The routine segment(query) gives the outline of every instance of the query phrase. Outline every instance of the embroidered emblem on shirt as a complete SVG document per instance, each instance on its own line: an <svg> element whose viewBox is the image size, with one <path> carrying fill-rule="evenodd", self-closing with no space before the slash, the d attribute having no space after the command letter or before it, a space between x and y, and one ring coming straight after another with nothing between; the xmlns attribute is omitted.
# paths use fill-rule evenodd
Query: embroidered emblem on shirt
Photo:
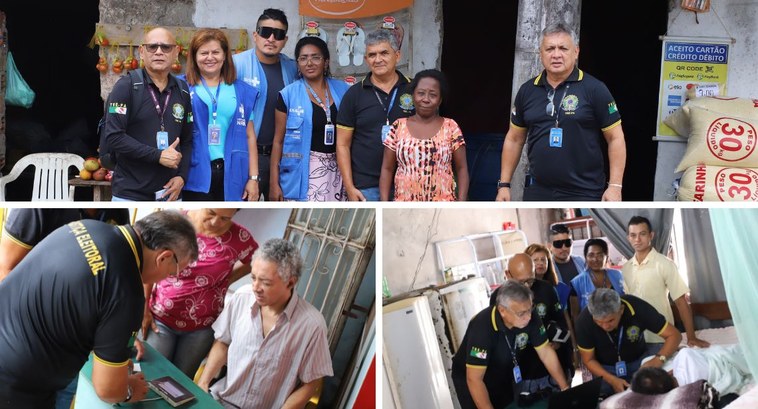
<svg viewBox="0 0 758 409"><path fill-rule="evenodd" d="M636 326L630 326L626 331L626 335L628 340L633 343L637 341L639 339L640 335L640 328Z"/></svg>
<svg viewBox="0 0 758 409"><path fill-rule="evenodd" d="M253 79L249 81L249 85L250 83L253 87L257 88L260 83L259 79L257 77L253 77Z"/></svg>
<svg viewBox="0 0 758 409"><path fill-rule="evenodd" d="M523 349L527 346L529 339L529 337L527 333L520 333L516 336L515 341L515 348L519 349ZM544 331L544 326L542 330L540 331Z"/></svg>
<svg viewBox="0 0 758 409"><path fill-rule="evenodd" d="M472 347L470 351L470 356L473 357L480 359L487 359L487 350L482 348Z"/></svg>
<svg viewBox="0 0 758 409"><path fill-rule="evenodd" d="M179 103L175 103L172 107L172 114L177 121L181 121L184 117L184 107Z"/></svg>
<svg viewBox="0 0 758 409"><path fill-rule="evenodd" d="M193 114L190 110L187 115L187 123L193 123L194 119L193 118Z"/></svg>
<svg viewBox="0 0 758 409"><path fill-rule="evenodd" d="M614 100L613 102L609 103L608 106L608 110L609 114L612 114L618 112L618 109L616 104Z"/></svg>
<svg viewBox="0 0 758 409"><path fill-rule="evenodd" d="M302 116L304 113L304 109L300 106L296 107L298 108L290 108L288 112L293 113L297 115L298 116Z"/></svg>
<svg viewBox="0 0 758 409"><path fill-rule="evenodd" d="M108 109L108 113L126 115L127 111L127 109L126 104L120 103L110 103Z"/></svg>
<svg viewBox="0 0 758 409"><path fill-rule="evenodd" d="M572 94L567 96L562 100L561 106L564 112L572 112L576 110L578 106L579 98L575 95Z"/></svg>
<svg viewBox="0 0 758 409"><path fill-rule="evenodd" d="M540 303L536 305L536 309L538 314L540 317L540 318L544 318L546 316L547 312L547 308L545 304L541 303Z"/></svg>
<svg viewBox="0 0 758 409"><path fill-rule="evenodd" d="M399 97L399 99L400 107L405 111L409 111L414 109L413 101L411 95L407 93L403 94Z"/></svg>

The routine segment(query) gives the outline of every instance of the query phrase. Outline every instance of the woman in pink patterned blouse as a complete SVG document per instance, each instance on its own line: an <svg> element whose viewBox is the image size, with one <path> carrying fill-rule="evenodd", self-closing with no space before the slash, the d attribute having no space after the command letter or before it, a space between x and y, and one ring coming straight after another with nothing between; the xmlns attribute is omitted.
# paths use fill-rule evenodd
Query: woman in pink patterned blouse
<svg viewBox="0 0 758 409"><path fill-rule="evenodd" d="M394 175L394 201L445 201L466 200L469 182L466 160L465 143L461 130L453 119L439 116L439 108L447 92L447 83L443 73L432 69L419 72L408 86L412 95L415 111L414 116L399 119L393 123L389 133L383 143L385 147L380 179L380 199L386 201L390 199L390 193Z"/></svg>
<svg viewBox="0 0 758 409"><path fill-rule="evenodd" d="M214 335L211 326L223 309L225 296L229 285L250 272L252 255L259 246L246 228L231 220L238 209L197 209L187 211L187 216L196 229L199 252L198 259L175 276L171 276L153 286L145 286L146 305L142 326L141 337L192 379L200 364L208 353L214 341Z"/></svg>

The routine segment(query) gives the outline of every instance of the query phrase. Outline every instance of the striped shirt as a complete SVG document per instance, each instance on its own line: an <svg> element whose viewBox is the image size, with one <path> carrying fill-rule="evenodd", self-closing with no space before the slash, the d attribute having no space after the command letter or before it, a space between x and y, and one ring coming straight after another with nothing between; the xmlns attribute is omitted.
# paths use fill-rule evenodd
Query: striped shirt
<svg viewBox="0 0 758 409"><path fill-rule="evenodd" d="M249 409L280 408L292 392L302 383L307 383L323 377L333 375L331 359L327 340L325 320L318 310L294 292L289 302L268 335L264 339L260 306L256 303L251 285L246 285L237 290L214 324L215 338L229 346L227 358L227 376L212 386L211 392L215 398L227 407L236 407Z"/></svg>

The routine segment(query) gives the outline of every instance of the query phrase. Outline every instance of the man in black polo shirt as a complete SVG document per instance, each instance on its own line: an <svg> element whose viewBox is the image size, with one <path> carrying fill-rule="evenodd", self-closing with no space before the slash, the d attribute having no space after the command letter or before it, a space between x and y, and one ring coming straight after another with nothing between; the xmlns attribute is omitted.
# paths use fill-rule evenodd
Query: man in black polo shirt
<svg viewBox="0 0 758 409"><path fill-rule="evenodd" d="M380 29L367 35L365 42L366 46L365 60L371 71L361 82L349 88L342 100L337 119L337 161L343 178L343 182L349 201L379 201L379 180L384 149L383 142L392 124L396 119L412 115L414 111L412 96L406 92L406 87L410 80L397 70L396 66L401 54L394 35L388 30Z"/></svg>
<svg viewBox="0 0 758 409"><path fill-rule="evenodd" d="M593 375L604 379L601 393L607 394L618 393L629 387L629 382L636 371L642 366L661 367L674 352L681 341L681 333L648 303L634 296L628 295L621 296L613 289L599 288L590 295L587 307L580 314L576 323L577 342L583 363ZM645 343L644 333L645 329L664 337L664 344L656 354L657 347ZM642 359L654 355L646 364L641 364Z"/></svg>
<svg viewBox="0 0 758 409"><path fill-rule="evenodd" d="M603 83L579 69L576 65L579 52L577 36L566 24L558 23L543 29L540 50L542 63L545 69L540 75L524 83L518 91L511 114L511 122L503 146L497 200L511 200L510 181L520 157L524 143L528 143L529 172L528 185L524 191L523 200L531 201L620 201L623 176L626 158L626 150L619 112L613 97ZM608 155L609 179L606 174L604 157Z"/></svg>
<svg viewBox="0 0 758 409"><path fill-rule="evenodd" d="M477 314L470 322L463 340L453 359L452 377L458 398L462 409L489 407L503 408L513 401L516 385L522 382L524 365L520 359L525 349L534 349L551 376L556 380L561 390L567 389L568 385L555 352L549 345L545 329L538 314L532 305L532 292L524 285L514 280L508 280L498 290L497 305L488 307Z"/></svg>
<svg viewBox="0 0 758 409"><path fill-rule="evenodd" d="M192 143L191 104L186 84L181 84L170 72L171 66L178 56L175 37L170 31L159 27L147 32L139 49L140 57L144 64L143 76L144 84L134 84L144 88L141 101L135 101L136 106L131 106L132 82L129 75L122 77L114 86L108 100L103 132L108 145L117 156L117 161L112 182L113 201L131 201L178 200L188 174Z"/></svg>
<svg viewBox="0 0 758 409"><path fill-rule="evenodd" d="M31 250L0 285L0 409L21 408L51 408L54 403L55 392L66 386L82 367L92 350L94 354L92 377L94 389L100 399L112 403L142 399L148 390L142 374L128 375L129 352L128 343L140 327L144 308L144 285L154 283L174 274L196 258L198 250L194 228L184 216L176 212L163 211L153 213L136 222L134 226L115 226L95 220L74 221L54 231Z"/></svg>

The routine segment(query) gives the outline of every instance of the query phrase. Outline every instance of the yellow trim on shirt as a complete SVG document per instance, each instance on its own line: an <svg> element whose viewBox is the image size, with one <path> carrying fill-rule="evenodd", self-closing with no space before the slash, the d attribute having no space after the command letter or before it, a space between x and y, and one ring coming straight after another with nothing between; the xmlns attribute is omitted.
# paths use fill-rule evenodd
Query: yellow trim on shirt
<svg viewBox="0 0 758 409"><path fill-rule="evenodd" d="M105 360L99 357L95 354L93 352L93 355L94 359L103 364L110 367L114 367L117 368L122 367L127 365L129 361L127 360L123 362L119 363L115 363L108 361Z"/></svg>
<svg viewBox="0 0 758 409"><path fill-rule="evenodd" d="M549 344L549 340L544 340L546 341L542 344L538 346L535 346L534 349L536 350L540 349L544 347L548 344Z"/></svg>
<svg viewBox="0 0 758 409"><path fill-rule="evenodd" d="M2 235L3 237L7 237L8 238L16 244L28 250L30 250L34 247L30 245L21 241L15 237L5 230L3 230Z"/></svg>
<svg viewBox="0 0 758 409"><path fill-rule="evenodd" d="M587 349L577 345L577 348L582 351L589 352L593 352L595 348L594 347L592 348Z"/></svg>
<svg viewBox="0 0 758 409"><path fill-rule="evenodd" d="M495 314L497 309L497 305L492 308L491 316L491 320L493 328L493 329L496 333L498 330L496 322Z"/></svg>
<svg viewBox="0 0 758 409"><path fill-rule="evenodd" d="M667 327L669 325L667 321L664 323L664 327L663 325L662 329L656 334L660 336L664 331Z"/></svg>
<svg viewBox="0 0 758 409"><path fill-rule="evenodd" d="M336 125L337 128L347 130L353 131L355 128L342 125L338 125L340 124Z"/></svg>
<svg viewBox="0 0 758 409"><path fill-rule="evenodd" d="M510 126L515 128L522 129L527 129L526 127L522 127L517 125L512 122L510 122Z"/></svg>
<svg viewBox="0 0 758 409"><path fill-rule="evenodd" d="M135 257L135 259L138 269L142 270L141 269L141 264L136 246L136 245L131 235L125 226L117 226L122 233L125 237L130 246Z"/></svg>
<svg viewBox="0 0 758 409"><path fill-rule="evenodd" d="M480 369L485 369L488 367L485 365L480 365L466 364L466 367Z"/></svg>
<svg viewBox="0 0 758 409"><path fill-rule="evenodd" d="M620 300L626 305L632 316L636 315L635 314L635 310L634 309L629 302L623 299Z"/></svg>
<svg viewBox="0 0 758 409"><path fill-rule="evenodd" d="M621 124L621 120L619 119L618 121L612 124L607 127L600 129L604 132L615 127Z"/></svg>

